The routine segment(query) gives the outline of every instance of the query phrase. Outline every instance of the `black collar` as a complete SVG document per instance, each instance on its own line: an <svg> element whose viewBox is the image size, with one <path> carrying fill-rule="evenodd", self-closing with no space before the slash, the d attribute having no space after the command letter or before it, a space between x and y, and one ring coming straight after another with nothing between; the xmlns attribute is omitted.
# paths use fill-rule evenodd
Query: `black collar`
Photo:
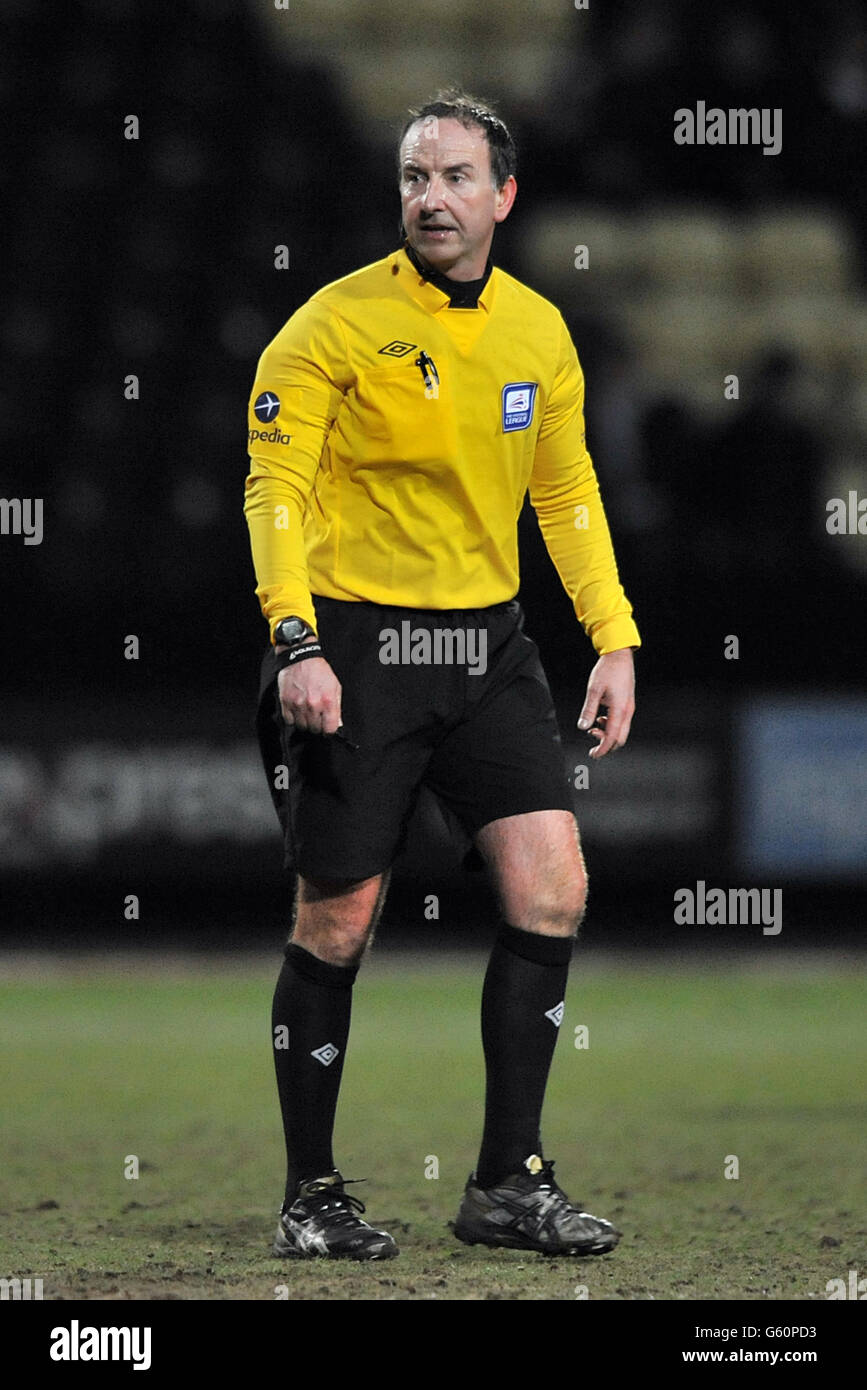
<svg viewBox="0 0 867 1390"><path fill-rule="evenodd" d="M434 268L425 266L409 242L405 240L403 246L407 256L422 277L449 296L449 308L478 309L478 299L488 280L493 268L492 261L489 255L483 276L477 279L468 281L458 281L450 278Z"/></svg>

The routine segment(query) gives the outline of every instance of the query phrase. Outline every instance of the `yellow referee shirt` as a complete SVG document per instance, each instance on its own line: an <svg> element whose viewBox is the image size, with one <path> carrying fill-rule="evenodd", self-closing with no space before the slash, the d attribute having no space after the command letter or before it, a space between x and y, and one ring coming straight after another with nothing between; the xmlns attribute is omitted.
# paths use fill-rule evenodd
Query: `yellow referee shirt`
<svg viewBox="0 0 867 1390"><path fill-rule="evenodd" d="M250 531L258 595L272 634L279 619L295 614L315 625L311 593L338 599L431 609L478 608L513 599L519 587L517 522L528 488L546 546L583 626L599 654L641 643L619 578L595 471L585 445L582 371L570 336L557 307L495 266L474 309L450 308L448 295L423 278L402 249L323 288L294 314L262 354L250 401L248 431L251 465L243 504Z"/></svg>

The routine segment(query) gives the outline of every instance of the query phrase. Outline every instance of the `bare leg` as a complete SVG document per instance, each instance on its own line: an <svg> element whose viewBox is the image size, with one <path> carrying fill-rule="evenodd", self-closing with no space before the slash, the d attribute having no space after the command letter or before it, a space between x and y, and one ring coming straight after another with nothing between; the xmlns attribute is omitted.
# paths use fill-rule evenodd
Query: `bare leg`
<svg viewBox="0 0 867 1390"><path fill-rule="evenodd" d="M513 926L531 932L554 936L572 936L576 934L584 912L587 890L587 878L577 825L571 813L559 809L528 813L491 822L477 834L476 843L492 874L505 920Z"/></svg>
<svg viewBox="0 0 867 1390"><path fill-rule="evenodd" d="M359 962L366 947L372 940L384 904L391 872L387 872L365 880L349 882L328 882L307 880L299 876L293 923L292 941L319 959L335 965L353 965Z"/></svg>

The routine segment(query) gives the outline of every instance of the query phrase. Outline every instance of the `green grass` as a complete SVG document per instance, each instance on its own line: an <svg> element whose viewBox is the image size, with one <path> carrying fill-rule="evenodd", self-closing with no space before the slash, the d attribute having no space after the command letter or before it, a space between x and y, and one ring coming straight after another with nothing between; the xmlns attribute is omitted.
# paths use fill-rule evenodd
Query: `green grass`
<svg viewBox="0 0 867 1390"><path fill-rule="evenodd" d="M374 952L359 975L336 1139L336 1158L346 1176L369 1178L360 1192L373 1222L391 1228L403 1250L399 1260L374 1265L280 1262L269 1251L282 1191L283 1153L268 1031L272 985L280 959L186 958L157 969L145 959L0 963L3 1122L0 1143L0 1275L43 1277L45 1298L273 1299L278 1284L293 1298L573 1299L582 1284L591 1299L824 1299L827 1280L867 1269L864 1163L865 993L860 969L837 959L763 966L738 957L685 966L659 958L576 957L546 1105L545 1146L568 1193L617 1223L625 1236L614 1254L594 1259L556 1259L461 1246L448 1230L480 1136L483 1077L477 1013L483 962L477 957L403 957ZM589 1050L573 1047L577 1024L590 1027ZM141 1161L138 1181L123 1178L127 1154ZM723 1177L728 1154L739 1158L738 1180ZM439 1179L424 1177L429 1154L439 1161Z"/></svg>

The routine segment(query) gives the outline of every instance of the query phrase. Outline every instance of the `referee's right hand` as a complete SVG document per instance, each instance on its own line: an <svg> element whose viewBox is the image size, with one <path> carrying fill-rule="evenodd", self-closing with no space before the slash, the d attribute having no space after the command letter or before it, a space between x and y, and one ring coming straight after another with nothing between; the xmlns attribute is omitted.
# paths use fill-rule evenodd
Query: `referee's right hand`
<svg viewBox="0 0 867 1390"><path fill-rule="evenodd" d="M341 686L328 662L323 657L312 657L278 671L278 687L282 716L288 726L302 732L331 735L341 727ZM277 652L285 649L278 645Z"/></svg>

